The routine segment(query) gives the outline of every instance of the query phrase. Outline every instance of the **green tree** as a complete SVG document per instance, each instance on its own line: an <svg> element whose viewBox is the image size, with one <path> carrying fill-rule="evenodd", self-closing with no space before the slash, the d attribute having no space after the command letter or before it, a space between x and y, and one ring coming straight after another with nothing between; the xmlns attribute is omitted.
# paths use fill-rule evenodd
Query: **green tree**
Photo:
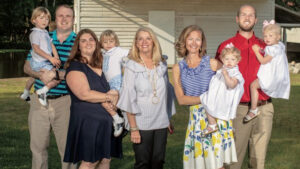
<svg viewBox="0 0 300 169"><path fill-rule="evenodd" d="M30 21L32 11L35 7L39 6L43 6L49 9L53 19L54 20L55 9L58 5L65 4L73 5L73 0L1 0L0 13L0 42L11 43L22 42L28 42L29 34L30 34L30 30L33 26ZM4 48L1 45L0 48Z"/></svg>

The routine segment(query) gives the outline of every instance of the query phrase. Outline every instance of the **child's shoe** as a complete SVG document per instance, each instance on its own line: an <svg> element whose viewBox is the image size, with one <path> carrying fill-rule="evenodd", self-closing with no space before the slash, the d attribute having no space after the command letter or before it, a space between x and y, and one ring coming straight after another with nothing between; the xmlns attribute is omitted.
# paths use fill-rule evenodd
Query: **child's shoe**
<svg viewBox="0 0 300 169"><path fill-rule="evenodd" d="M116 114L112 116L114 120L113 120L114 136L117 137L121 135L123 130L124 120L125 119L121 118L118 114Z"/></svg>
<svg viewBox="0 0 300 169"><path fill-rule="evenodd" d="M37 90L36 92L38 96L38 99L41 105L45 106L49 105L47 103L47 94L46 93L48 92L48 88L45 86L42 88Z"/></svg>
<svg viewBox="0 0 300 169"><path fill-rule="evenodd" d="M203 131L203 136L206 136L207 135L215 132L218 131L218 127L217 124L211 124L213 125L209 124L208 123L207 129L206 127Z"/></svg>
<svg viewBox="0 0 300 169"><path fill-rule="evenodd" d="M24 89L24 91L20 96L20 98L26 101L30 101L30 92L26 89Z"/></svg>
<svg viewBox="0 0 300 169"><path fill-rule="evenodd" d="M259 112L257 107L255 110L251 110L251 108L245 117L244 116L243 122L246 123L257 117L260 113L260 110Z"/></svg>

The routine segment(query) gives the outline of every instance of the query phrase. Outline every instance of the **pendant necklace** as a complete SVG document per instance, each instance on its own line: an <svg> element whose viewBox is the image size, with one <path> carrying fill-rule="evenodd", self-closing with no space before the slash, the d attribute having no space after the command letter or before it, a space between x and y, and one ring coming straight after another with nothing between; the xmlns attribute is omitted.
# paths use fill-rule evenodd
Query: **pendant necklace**
<svg viewBox="0 0 300 169"><path fill-rule="evenodd" d="M155 63L154 65L153 63L155 72L154 75L153 75L151 80L151 73L149 69L147 68L145 63L142 57L141 58L142 62L146 70L148 77L149 80L151 84L153 91L152 103L155 104L159 103L159 101L160 101L158 96L157 95L157 89L156 82L158 77L156 68Z"/></svg>

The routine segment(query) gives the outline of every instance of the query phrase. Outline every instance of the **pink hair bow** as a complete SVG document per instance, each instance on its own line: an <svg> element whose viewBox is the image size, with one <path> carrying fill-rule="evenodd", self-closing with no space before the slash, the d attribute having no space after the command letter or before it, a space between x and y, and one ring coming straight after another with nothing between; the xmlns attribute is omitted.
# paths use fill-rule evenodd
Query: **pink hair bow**
<svg viewBox="0 0 300 169"><path fill-rule="evenodd" d="M233 48L234 47L233 43L230 43L226 45L225 48Z"/></svg>
<svg viewBox="0 0 300 169"><path fill-rule="evenodd" d="M263 28L271 24L275 24L275 20L272 19L272 20L268 22L267 20L264 20L263 24Z"/></svg>

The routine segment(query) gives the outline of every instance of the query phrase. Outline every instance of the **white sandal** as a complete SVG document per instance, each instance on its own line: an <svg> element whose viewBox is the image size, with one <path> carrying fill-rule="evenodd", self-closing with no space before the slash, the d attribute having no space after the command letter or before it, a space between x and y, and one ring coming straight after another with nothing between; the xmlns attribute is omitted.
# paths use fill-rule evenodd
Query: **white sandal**
<svg viewBox="0 0 300 169"><path fill-rule="evenodd" d="M215 132L218 131L219 128L218 128L217 124L213 124L213 125L208 124L207 129L206 127L203 131L203 135L206 136L207 135Z"/></svg>
<svg viewBox="0 0 300 169"><path fill-rule="evenodd" d="M260 113L261 112L257 110L259 109L254 109L256 110L249 110L249 111L245 117L244 116L243 122L246 123L252 120L257 117ZM250 113L253 113L254 115L255 116L250 116Z"/></svg>

